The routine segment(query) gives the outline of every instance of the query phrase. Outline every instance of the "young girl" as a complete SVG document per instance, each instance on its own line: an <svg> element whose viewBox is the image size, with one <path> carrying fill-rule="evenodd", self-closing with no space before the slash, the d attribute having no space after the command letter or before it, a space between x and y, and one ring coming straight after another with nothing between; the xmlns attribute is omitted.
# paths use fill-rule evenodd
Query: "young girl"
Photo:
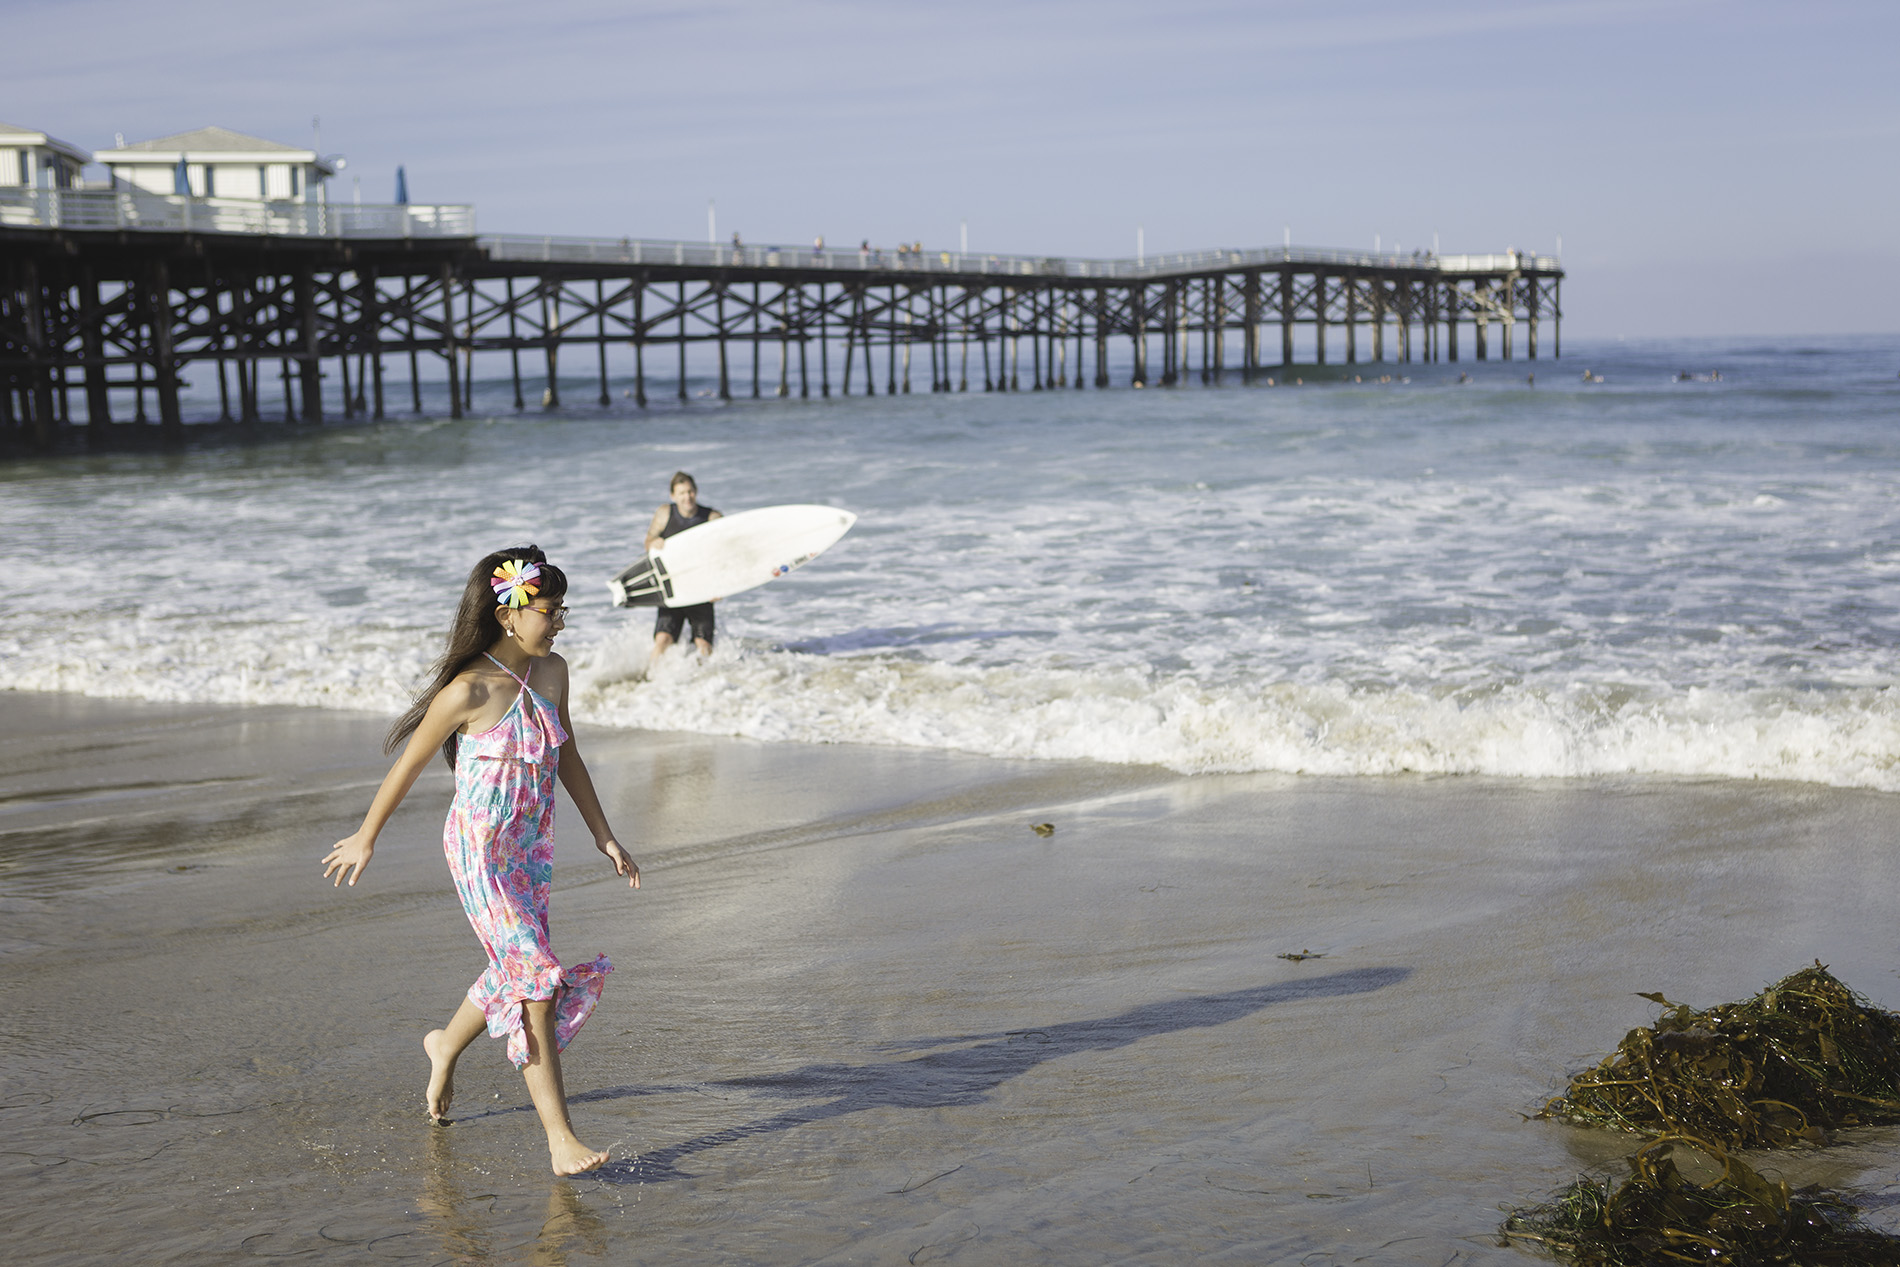
<svg viewBox="0 0 1900 1267"><path fill-rule="evenodd" d="M446 1126L456 1060L483 1029L506 1040L508 1056L522 1073L548 1138L554 1173L571 1174L599 1167L609 1156L577 1139L568 1116L559 1055L596 1005L611 964L604 955L564 970L550 948L547 911L551 875L556 771L608 861L638 889L639 868L615 839L570 731L567 664L551 648L564 623L566 577L533 545L489 554L470 573L445 653L434 668L432 681L392 728L386 748L408 743L378 790L361 828L324 856L325 876L354 886L368 866L378 835L438 747L456 772L456 791L444 832L444 847L461 901L491 961L446 1027L425 1034L423 1045L432 1065L425 1106L432 1122Z"/></svg>

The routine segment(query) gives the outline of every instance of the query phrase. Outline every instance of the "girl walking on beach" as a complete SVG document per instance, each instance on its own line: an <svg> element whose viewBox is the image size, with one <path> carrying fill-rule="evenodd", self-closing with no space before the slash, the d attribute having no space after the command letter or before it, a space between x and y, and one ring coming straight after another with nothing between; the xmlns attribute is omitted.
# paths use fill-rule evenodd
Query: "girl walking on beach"
<svg viewBox="0 0 1900 1267"><path fill-rule="evenodd" d="M354 886L368 866L378 835L438 747L456 773L456 791L444 831L444 847L459 896L490 961L445 1028L431 1031L422 1040L432 1068L425 1101L430 1120L446 1126L456 1060L483 1030L506 1040L508 1057L522 1072L548 1139L554 1173L571 1174L597 1168L609 1157L578 1140L569 1119L559 1055L596 1005L612 965L605 956L564 969L549 947L548 914L557 773L606 858L637 889L640 870L615 839L570 731L567 664L551 647L564 622L566 578L539 549L526 545L488 555L471 572L444 655L436 662L431 682L391 729L387 748L408 743L382 783L360 828L324 856L325 876Z"/></svg>

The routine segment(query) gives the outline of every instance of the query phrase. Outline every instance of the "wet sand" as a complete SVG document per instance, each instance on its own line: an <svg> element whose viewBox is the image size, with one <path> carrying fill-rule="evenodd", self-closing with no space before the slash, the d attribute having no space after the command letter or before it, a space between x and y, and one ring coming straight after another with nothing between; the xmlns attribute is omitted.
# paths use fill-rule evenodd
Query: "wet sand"
<svg viewBox="0 0 1900 1267"><path fill-rule="evenodd" d="M1629 1140L1520 1118L1653 1011L1640 989L1703 1005L1740 997L1817 958L1879 1004L1900 1006L1895 796L1784 784L1180 777L1153 770L595 731L582 738L614 822L646 872L637 895L612 878L564 801L552 925L564 959L608 953L618 970L565 1062L579 1133L616 1157L601 1175L556 1181L521 1083L492 1039L463 1059L453 1127L425 1124L420 1034L445 1018L484 962L450 887L437 843L449 782L438 764L391 825L365 882L340 893L320 882L317 858L356 823L381 772L381 718L305 710L193 708L0 694L0 1213L14 1261L332 1262L1417 1263L1537 1261L1494 1243L1500 1203L1527 1202L1628 1150ZM1787 1177L1900 1192L1900 1130L1858 1131L1842 1148L1769 1161Z"/></svg>

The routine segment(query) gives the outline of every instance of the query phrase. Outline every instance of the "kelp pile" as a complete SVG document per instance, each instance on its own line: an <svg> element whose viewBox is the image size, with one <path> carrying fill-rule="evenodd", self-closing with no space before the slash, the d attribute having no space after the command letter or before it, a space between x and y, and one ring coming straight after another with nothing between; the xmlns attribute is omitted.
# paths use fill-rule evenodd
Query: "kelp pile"
<svg viewBox="0 0 1900 1267"><path fill-rule="evenodd" d="M1745 1001L1701 1011L1646 993L1665 1009L1653 1027L1632 1030L1609 1058L1573 1078L1564 1094L1550 1101L1537 1116L1649 1134L1687 1136L1734 1148L1824 1143L1827 1130L1850 1126L1900 1122L1900 1017L1871 1007L1816 962Z"/></svg>
<svg viewBox="0 0 1900 1267"><path fill-rule="evenodd" d="M1785 1182L1771 1182L1715 1144L1666 1137L1650 1142L1628 1159L1632 1175L1617 1186L1582 1178L1544 1205L1512 1213L1499 1230L1505 1242L1530 1241L1583 1267L1636 1267L1679 1262L1726 1264L1735 1267L1854 1265L1860 1267L1900 1264L1900 1240L1860 1223L1853 1203L1840 1195L1813 1187L1791 1190ZM1722 1175L1705 1185L1694 1182L1677 1167L1676 1154L1685 1150L1700 1151L1722 1167Z"/></svg>
<svg viewBox="0 0 1900 1267"><path fill-rule="evenodd" d="M1860 1223L1852 1197L1811 1187L1796 1190L1766 1178L1730 1154L1730 1149L1826 1143L1827 1131L1848 1126L1900 1122L1900 1017L1871 1007L1816 962L1746 1001L1700 1011L1647 994L1664 1009L1653 1027L1632 1030L1609 1058L1578 1075L1537 1116L1656 1135L1627 1159L1631 1174L1618 1185L1583 1177L1542 1205L1511 1213L1499 1230L1506 1242L1532 1242L1583 1267L1631 1267L1675 1263L1709 1263L1745 1267L1900 1266L1900 1239ZM1676 1159L1699 1153L1721 1171L1711 1182L1699 1183L1680 1170Z"/></svg>

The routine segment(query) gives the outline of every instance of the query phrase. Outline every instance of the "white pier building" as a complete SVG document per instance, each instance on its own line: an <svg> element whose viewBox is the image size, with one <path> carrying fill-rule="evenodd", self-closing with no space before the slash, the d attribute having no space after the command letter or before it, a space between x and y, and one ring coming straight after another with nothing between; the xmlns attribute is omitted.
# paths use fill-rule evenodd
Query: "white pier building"
<svg viewBox="0 0 1900 1267"><path fill-rule="evenodd" d="M89 152L44 133L0 122L0 187L23 187L31 189L78 189L81 184L81 169L93 159Z"/></svg>
<svg viewBox="0 0 1900 1267"><path fill-rule="evenodd" d="M335 174L336 165L312 151L212 126L98 152L93 160L110 168L113 186L164 195L187 192L179 188L179 164L183 162L190 196L206 198L322 202L323 182Z"/></svg>

